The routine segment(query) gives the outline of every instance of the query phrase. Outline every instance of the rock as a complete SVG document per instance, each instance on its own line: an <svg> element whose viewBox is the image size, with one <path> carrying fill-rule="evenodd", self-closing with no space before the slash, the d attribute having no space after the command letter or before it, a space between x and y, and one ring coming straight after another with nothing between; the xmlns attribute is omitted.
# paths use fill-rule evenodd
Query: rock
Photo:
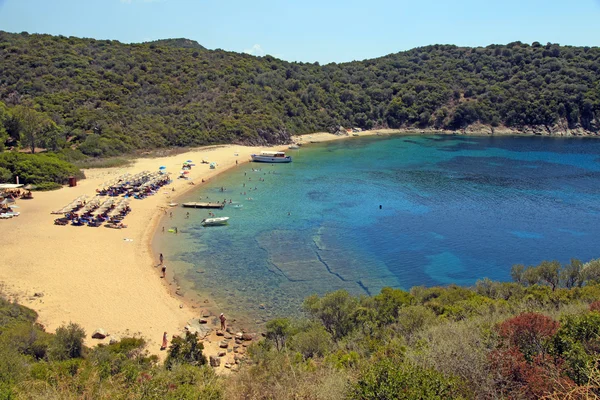
<svg viewBox="0 0 600 400"><path fill-rule="evenodd" d="M219 357L224 357L226 355L226 351L219 351L218 354Z"/></svg>
<svg viewBox="0 0 600 400"><path fill-rule="evenodd" d="M222 348L227 348L228 346L228 342L226 341L222 341L219 343L219 347Z"/></svg>
<svg viewBox="0 0 600 400"><path fill-rule="evenodd" d="M221 362L219 358L218 357L210 356L209 360L211 368L212 367L219 367Z"/></svg>
<svg viewBox="0 0 600 400"><path fill-rule="evenodd" d="M109 344L113 345L111 344L115 344L119 342L119 339L116 337L111 337L109 343Z"/></svg>
<svg viewBox="0 0 600 400"><path fill-rule="evenodd" d="M241 345L243 343L242 340L236 338L235 341L236 344Z"/></svg>
<svg viewBox="0 0 600 400"><path fill-rule="evenodd" d="M266 308L264 304L260 304L259 306L259 310L260 309L264 310Z"/></svg>
<svg viewBox="0 0 600 400"><path fill-rule="evenodd" d="M224 334L224 338L227 339L231 339L233 338L232 335L231 335L227 333L228 334Z"/></svg>
<svg viewBox="0 0 600 400"><path fill-rule="evenodd" d="M97 339L103 339L107 337L108 335L108 334L104 329L100 328L96 330L95 330L93 334L92 333L92 338Z"/></svg>
<svg viewBox="0 0 600 400"><path fill-rule="evenodd" d="M182 304L180 304L179 307L181 309L185 306Z"/></svg>
<svg viewBox="0 0 600 400"><path fill-rule="evenodd" d="M210 300L206 299L204 301L205 305L207 303L209 303L209 301Z"/></svg>
<svg viewBox="0 0 600 400"><path fill-rule="evenodd" d="M233 334L233 332L231 328L231 327L228 326L226 329L226 332L232 334Z"/></svg>
<svg viewBox="0 0 600 400"><path fill-rule="evenodd" d="M35 292L34 295L34 297L43 297L44 295L44 293L40 292Z"/></svg>
<svg viewBox="0 0 600 400"><path fill-rule="evenodd" d="M217 330L216 333L217 336L224 336L224 332L220 330Z"/></svg>
<svg viewBox="0 0 600 400"><path fill-rule="evenodd" d="M209 311L203 311L202 316L202 317L207 318L209 318L211 315Z"/></svg>
<svg viewBox="0 0 600 400"><path fill-rule="evenodd" d="M231 369L231 367L232 367L230 363L225 363L225 368Z"/></svg>
<svg viewBox="0 0 600 400"><path fill-rule="evenodd" d="M253 334L247 333L243 333L242 338L245 341L249 341L253 340L254 336Z"/></svg>
<svg viewBox="0 0 600 400"><path fill-rule="evenodd" d="M241 332L239 332L235 334L235 338L239 340L242 340L243 336L243 333Z"/></svg>
<svg viewBox="0 0 600 400"><path fill-rule="evenodd" d="M207 324L208 322L208 320L204 319L199 319L199 323L202 324Z"/></svg>

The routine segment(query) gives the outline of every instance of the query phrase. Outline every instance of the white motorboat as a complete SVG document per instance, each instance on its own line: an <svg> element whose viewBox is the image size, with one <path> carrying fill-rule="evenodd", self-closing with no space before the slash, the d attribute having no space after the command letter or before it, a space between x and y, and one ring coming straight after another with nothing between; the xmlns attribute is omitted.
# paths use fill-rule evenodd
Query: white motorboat
<svg viewBox="0 0 600 400"><path fill-rule="evenodd" d="M292 156L286 156L284 152L270 152L266 151L259 154L252 154L251 156L253 161L257 162L280 163L288 163L292 161Z"/></svg>
<svg viewBox="0 0 600 400"><path fill-rule="evenodd" d="M299 149L300 147L300 146L296 144L292 144L287 147L290 149Z"/></svg>
<svg viewBox="0 0 600 400"><path fill-rule="evenodd" d="M204 226L214 226L225 225L228 223L229 217L216 217L212 218L207 218L203 220L202 220L201 224Z"/></svg>

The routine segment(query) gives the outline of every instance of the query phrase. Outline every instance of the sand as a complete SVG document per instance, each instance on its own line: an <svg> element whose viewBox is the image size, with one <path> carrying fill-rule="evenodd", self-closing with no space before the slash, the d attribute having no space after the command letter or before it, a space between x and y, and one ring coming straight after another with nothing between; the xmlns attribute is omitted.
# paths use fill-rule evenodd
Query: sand
<svg viewBox="0 0 600 400"><path fill-rule="evenodd" d="M87 334L86 345L94 345L100 342L90 336L99 327L114 337L138 335L147 339L149 352L164 358L165 352L159 350L163 332L167 331L169 339L173 334L180 334L189 320L198 320L202 310L184 304L181 298L173 293L172 280L167 267L167 279L161 279L157 259L150 246L154 231L167 205L183 193L198 187L203 179L207 180L228 169L236 167L236 159L240 165L250 160L250 154L261 151L267 148L228 145L201 148L177 155L159 158L139 158L129 167L85 170L86 179L79 182L76 187L67 187L53 192L36 192L34 200L17 200L21 216L0 222L0 228L3 234L0 243L0 281L3 294L38 312L40 321L50 333L61 325L73 322L82 326ZM158 193L143 200L132 200L132 211L123 222L129 227L123 230L54 225L53 220L59 216L50 213L61 208L80 195L93 196L100 185L125 173L134 174L145 170L156 171L161 164L177 175L183 162L190 159L196 163L189 176L196 185L190 185L188 181L177 179ZM293 138L299 143L320 142L347 138L326 133L316 133ZM205 344L208 355L217 352L217 338L213 332ZM200 163L202 159L219 164L215 170L209 169L209 165ZM381 134L381 131L361 132L360 136ZM180 208L173 208L173 212L182 212Z"/></svg>

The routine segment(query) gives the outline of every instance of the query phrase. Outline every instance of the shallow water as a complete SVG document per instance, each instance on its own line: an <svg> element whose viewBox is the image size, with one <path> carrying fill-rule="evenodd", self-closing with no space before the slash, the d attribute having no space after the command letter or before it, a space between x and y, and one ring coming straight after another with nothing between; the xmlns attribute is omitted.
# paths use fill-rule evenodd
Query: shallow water
<svg viewBox="0 0 600 400"><path fill-rule="evenodd" d="M555 259L566 263L572 256L586 260L597 256L596 239L600 233L600 140L518 137L394 136L363 138L320 144L288 152L295 160L290 164L248 164L238 167L183 198L179 202L230 199L242 208L228 206L214 214L230 217L229 226L202 228L199 221L208 216L208 211L177 209L173 219L165 222L179 228L179 234L157 234L154 245L163 252L190 298L196 292L211 295L221 309L234 316L259 321L276 316L297 313L303 299L313 293L321 294L343 288L354 294L377 294L383 286L406 288L417 285L473 284L477 279L509 280L510 267L515 263L536 264L545 259Z"/></svg>

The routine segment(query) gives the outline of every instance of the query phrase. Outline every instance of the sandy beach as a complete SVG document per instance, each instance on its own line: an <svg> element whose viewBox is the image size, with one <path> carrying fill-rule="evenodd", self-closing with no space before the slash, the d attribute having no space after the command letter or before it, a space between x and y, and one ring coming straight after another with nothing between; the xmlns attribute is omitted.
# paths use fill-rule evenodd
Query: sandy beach
<svg viewBox="0 0 600 400"><path fill-rule="evenodd" d="M159 158L139 158L128 167L85 170L86 179L79 182L76 187L67 187L51 192L36 192L34 200L18 200L20 217L0 221L4 239L0 242L0 280L2 293L39 312L39 321L50 333L63 324L75 322L86 330L88 346L105 341L91 339L91 334L98 328L105 329L113 337L140 335L147 339L150 353L166 356L159 349L163 332L168 332L168 337L181 333L189 321L198 319L203 310L186 305L169 284L170 279L161 279L157 260L150 245L156 226L169 202L186 192L198 187L203 179L208 180L220 173L249 161L250 155L266 148L226 145L195 149L178 155ZM134 174L145 170L156 171L161 164L176 175L184 161L189 159L196 163L189 176L194 185L184 180L176 179L157 194L131 203L132 211L124 221L128 227L122 230L54 225L53 220L58 216L51 214L81 195L93 196L100 185L125 173ZM298 143L320 142L348 138L325 133L316 133L293 138ZM218 351L217 338L212 335L207 340L207 355ZM199 163L202 159L219 164L216 169L211 170L208 165ZM374 135L381 131L362 132L359 136Z"/></svg>

